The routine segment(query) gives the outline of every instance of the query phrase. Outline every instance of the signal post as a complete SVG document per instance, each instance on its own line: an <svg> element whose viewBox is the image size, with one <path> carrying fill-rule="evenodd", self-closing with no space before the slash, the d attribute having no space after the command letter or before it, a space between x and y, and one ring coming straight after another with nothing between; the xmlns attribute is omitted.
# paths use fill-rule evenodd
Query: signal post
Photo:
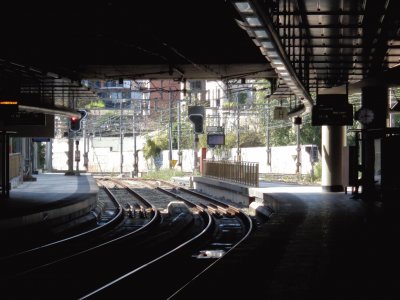
<svg viewBox="0 0 400 300"><path fill-rule="evenodd" d="M194 127L194 165L193 172L199 171L198 152L198 143L199 139L198 135L203 133L204 132L203 127L203 121L205 117L205 111L204 106L189 106L188 108L188 112L189 120L193 123Z"/></svg>

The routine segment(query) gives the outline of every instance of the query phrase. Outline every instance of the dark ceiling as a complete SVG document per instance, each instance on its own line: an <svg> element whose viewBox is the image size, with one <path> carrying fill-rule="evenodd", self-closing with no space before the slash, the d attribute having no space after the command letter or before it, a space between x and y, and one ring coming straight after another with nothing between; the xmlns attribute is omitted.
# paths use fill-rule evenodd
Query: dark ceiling
<svg viewBox="0 0 400 300"><path fill-rule="evenodd" d="M263 29L268 31L274 44L273 48L281 53L289 73L302 87L303 94L315 92L317 88L327 88L355 82L378 74L400 62L400 17L399 0L279 0L249 1L252 12L240 12L235 4L242 1L211 0L201 1L110 1L54 1L47 3L32 1L25 4L2 4L0 62L0 79L8 81L15 79L21 81L50 80L58 75L77 81L90 78L204 79L257 78L280 77L268 54L269 49L259 46L263 39L254 38L254 30ZM253 17L254 12L262 23L253 26L245 19ZM286 88L284 80L279 80L277 85Z"/></svg>
<svg viewBox="0 0 400 300"><path fill-rule="evenodd" d="M243 30L238 27L235 22L238 14L230 1L217 0L196 2L187 1L111 1L81 1L74 5L72 1L55 1L49 6L36 1L23 7L19 6L7 10L7 19L0 20L9 30L3 31L1 39L3 45L0 49L0 58L26 66L33 66L46 71L64 75L70 78L178 78L224 78L249 76L262 77L276 76L268 63Z"/></svg>

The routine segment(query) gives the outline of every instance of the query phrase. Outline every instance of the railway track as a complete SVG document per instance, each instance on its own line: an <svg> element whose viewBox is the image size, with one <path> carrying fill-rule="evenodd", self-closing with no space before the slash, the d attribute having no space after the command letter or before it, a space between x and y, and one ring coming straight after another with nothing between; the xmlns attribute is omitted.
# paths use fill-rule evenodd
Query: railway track
<svg viewBox="0 0 400 300"><path fill-rule="evenodd" d="M98 225L94 227L55 241L50 242L24 251L11 254L0 258L0 270L2 277L7 278L17 277L20 274L28 273L34 270L63 261L92 249L100 247L109 243L115 243L121 239L132 238L143 231L148 230L156 224L160 222L160 215L158 211L143 199L136 195L134 201L130 195L125 194L124 200L119 200L107 186L103 182L99 191L99 200L102 204L103 208L98 218ZM121 204L126 205L127 201L138 204L139 199L147 208L147 213L145 217L140 214L129 214L123 208Z"/></svg>
<svg viewBox="0 0 400 300"><path fill-rule="evenodd" d="M147 264L130 272L108 284L86 295L82 299L98 298L107 299L114 296L134 291L135 295L155 299L165 299L173 294L195 278L199 274L224 257L224 254L230 251L250 235L252 229L252 220L238 209L207 196L161 181L148 181L144 183L188 205L195 205L212 217L212 230L202 234L201 238L196 237L189 241L182 244L171 251L155 259ZM157 290L153 288L156 284Z"/></svg>
<svg viewBox="0 0 400 300"><path fill-rule="evenodd" d="M178 290L201 272L220 259L252 232L252 221L238 209L192 191L160 181L126 180L112 180L103 178L99 181L105 193L116 200L124 219L98 237L96 244L89 244L84 250L78 251L59 259L23 268L7 277L2 288L3 292L13 296L9 299L26 297L46 299L63 298L72 298L113 297L134 291L136 295L147 296L152 299L164 299ZM32 259L37 254L36 250L26 252L24 260ZM66 242L60 243L58 247L71 248ZM45 246L47 254L57 248ZM186 210L181 209L181 203L185 203ZM58 291L64 291L61 298ZM139 230L147 226L148 230ZM106 208L103 213L110 213ZM23 291L17 286L24 286ZM159 288L153 289L155 283Z"/></svg>

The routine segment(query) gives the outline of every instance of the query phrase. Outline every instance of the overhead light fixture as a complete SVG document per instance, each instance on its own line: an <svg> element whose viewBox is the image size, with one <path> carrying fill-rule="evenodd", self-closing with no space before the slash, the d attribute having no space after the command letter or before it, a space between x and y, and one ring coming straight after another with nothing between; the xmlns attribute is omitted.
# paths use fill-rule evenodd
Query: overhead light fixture
<svg viewBox="0 0 400 300"><path fill-rule="evenodd" d="M250 26L260 26L262 25L260 21L257 17L247 17L245 18L247 22Z"/></svg>
<svg viewBox="0 0 400 300"><path fill-rule="evenodd" d="M268 33L264 30L255 30L254 32L257 38L267 38L269 37Z"/></svg>
<svg viewBox="0 0 400 300"><path fill-rule="evenodd" d="M273 42L267 41L261 41L260 43L262 47L269 49L274 49L274 47L272 43Z"/></svg>
<svg viewBox="0 0 400 300"><path fill-rule="evenodd" d="M286 67L284 65L280 65L275 68L279 71L287 71Z"/></svg>
<svg viewBox="0 0 400 300"><path fill-rule="evenodd" d="M275 57L271 59L271 61L274 65L278 66L279 65L283 65L283 62L279 59L281 58Z"/></svg>
<svg viewBox="0 0 400 300"><path fill-rule="evenodd" d="M249 3L247 2L236 2L235 5L239 12L244 13L254 13L254 12Z"/></svg>
<svg viewBox="0 0 400 300"><path fill-rule="evenodd" d="M239 27L247 32L250 37L254 39L255 37L255 35L251 29L251 27L246 23L242 21L235 19L235 20Z"/></svg>
<svg viewBox="0 0 400 300"><path fill-rule="evenodd" d="M246 30L252 38L254 42L260 49L260 51L276 72L279 78L290 91L293 94L301 98L307 98L308 102L306 108L309 109L309 104L313 104L311 98L302 85L297 75L291 65L286 54L281 46L280 41L274 31L272 21L263 17L265 15L262 12L258 13L258 7L253 6L253 2L242 0L235 0L232 2L242 17L243 22L237 21L240 27Z"/></svg>
<svg viewBox="0 0 400 300"><path fill-rule="evenodd" d="M271 58L275 59L276 58L280 58L277 52L275 51L268 51L268 56Z"/></svg>

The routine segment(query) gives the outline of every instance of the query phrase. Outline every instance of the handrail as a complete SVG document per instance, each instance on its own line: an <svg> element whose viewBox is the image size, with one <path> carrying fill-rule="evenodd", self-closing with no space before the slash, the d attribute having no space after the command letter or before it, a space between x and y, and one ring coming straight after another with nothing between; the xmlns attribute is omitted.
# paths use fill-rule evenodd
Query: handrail
<svg viewBox="0 0 400 300"><path fill-rule="evenodd" d="M215 178L235 182L240 184L258 187L259 183L259 163L254 162L234 161L224 161L202 160L203 167L203 171L202 175L206 177Z"/></svg>

